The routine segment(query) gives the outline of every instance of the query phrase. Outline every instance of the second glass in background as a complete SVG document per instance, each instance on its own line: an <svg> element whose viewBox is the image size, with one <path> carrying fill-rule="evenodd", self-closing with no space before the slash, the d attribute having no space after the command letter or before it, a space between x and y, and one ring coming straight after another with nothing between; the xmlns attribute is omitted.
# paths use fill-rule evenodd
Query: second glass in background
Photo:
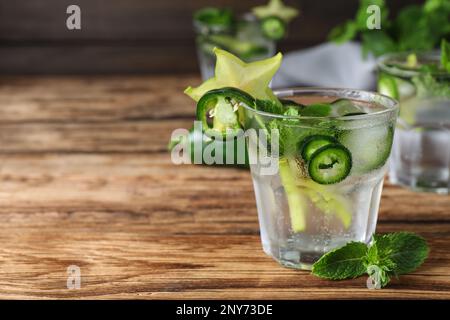
<svg viewBox="0 0 450 320"><path fill-rule="evenodd" d="M438 68L440 61L439 51L420 55L404 53L390 54L381 57L378 63L379 71L378 91L400 101L400 112L390 161L389 178L392 183L402 185L418 191L429 191L444 194L449 194L450 178L450 98L449 93L450 73Z"/></svg>
<svg viewBox="0 0 450 320"><path fill-rule="evenodd" d="M205 23L194 18L194 27L196 34L196 43L198 59L200 67L202 79L206 80L214 76L215 60L215 56L213 52L214 47L218 47L234 54L246 62L250 62L268 58L275 54L276 46L275 41L270 40L263 35L259 21L255 16L249 13L242 16L239 20L232 23L232 27L226 25L210 24ZM225 10L212 8L209 10Z"/></svg>

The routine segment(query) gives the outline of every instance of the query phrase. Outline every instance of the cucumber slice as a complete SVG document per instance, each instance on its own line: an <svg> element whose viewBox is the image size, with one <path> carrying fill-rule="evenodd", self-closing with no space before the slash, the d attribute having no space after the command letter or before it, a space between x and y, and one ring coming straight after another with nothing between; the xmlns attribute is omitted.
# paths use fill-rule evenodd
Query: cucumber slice
<svg viewBox="0 0 450 320"><path fill-rule="evenodd" d="M303 159L307 162L311 159L312 154L320 148L327 145L331 144L335 144L339 142L332 136L320 135L312 135L303 140L300 144L299 150L301 155Z"/></svg>
<svg viewBox="0 0 450 320"><path fill-rule="evenodd" d="M339 135L338 139L343 145L349 149L353 157L353 170L358 173L366 173L372 170L379 168L385 164L390 154L393 138L394 129L385 125L373 126L375 127L347 130Z"/></svg>
<svg viewBox="0 0 450 320"><path fill-rule="evenodd" d="M379 75L378 84L378 88L377 88L379 93L386 95L394 99L399 99L399 92L395 78L391 76L384 73L380 73Z"/></svg>
<svg viewBox="0 0 450 320"><path fill-rule="evenodd" d="M352 157L350 151L340 144L328 144L316 150L311 156L311 158L308 164L308 172L312 180L320 184L332 184L337 183L345 179L349 175L352 165Z"/></svg>
<svg viewBox="0 0 450 320"><path fill-rule="evenodd" d="M264 35L268 38L272 40L279 40L283 38L285 36L286 32L286 26L283 20L275 16L271 16L261 20L261 28Z"/></svg>
<svg viewBox="0 0 450 320"><path fill-rule="evenodd" d="M281 158L279 162L279 172L282 183L285 190L289 208L291 224L292 231L297 233L306 230L306 214L308 211L306 204L307 202L301 190L297 186L295 177L290 167L289 162L286 158Z"/></svg>

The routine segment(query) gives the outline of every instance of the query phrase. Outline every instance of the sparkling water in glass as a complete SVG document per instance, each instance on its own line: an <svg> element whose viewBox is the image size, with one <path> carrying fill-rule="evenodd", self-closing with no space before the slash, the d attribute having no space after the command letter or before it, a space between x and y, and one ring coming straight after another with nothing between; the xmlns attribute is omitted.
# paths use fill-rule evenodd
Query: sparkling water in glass
<svg viewBox="0 0 450 320"><path fill-rule="evenodd" d="M375 231L384 177L387 167L386 162L390 154L398 108L395 100L378 94L356 90L332 89L282 89L275 93L280 97L305 104L329 102L342 98L349 99L356 109L367 114L340 116L338 110L332 110L334 117L291 117L259 111L245 107L246 129L256 129L270 126L275 120L278 125L280 145L288 142L284 130L289 130L290 135L296 142L313 135L331 136L350 151L353 163L348 176L340 182L329 184L320 184L312 180L305 171L305 164L296 154L286 155L281 154L276 159L279 168L268 174L260 160L251 164L251 170L259 219L261 238L264 251L284 266L303 269L307 269L325 253L351 241L360 241L368 243ZM256 157L256 149L250 147L251 141L249 141L249 158Z"/></svg>

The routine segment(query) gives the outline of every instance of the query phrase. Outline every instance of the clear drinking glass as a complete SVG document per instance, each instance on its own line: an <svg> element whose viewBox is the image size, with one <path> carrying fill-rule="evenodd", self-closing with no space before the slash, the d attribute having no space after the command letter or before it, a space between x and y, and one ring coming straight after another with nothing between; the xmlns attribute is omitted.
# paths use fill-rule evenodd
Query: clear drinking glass
<svg viewBox="0 0 450 320"><path fill-rule="evenodd" d="M226 29L218 26L210 26L194 19L194 29L196 33L196 40L197 52L202 78L204 81L214 76L215 60L215 56L213 52L214 47L218 47L233 53L245 62L250 62L268 58L275 54L276 46L275 42L266 38L262 33L259 22L256 17L251 14L246 14L236 23L235 30Z"/></svg>
<svg viewBox="0 0 450 320"><path fill-rule="evenodd" d="M340 110L332 110L333 117L324 117L286 116L259 111L244 106L246 129L263 129L260 133L275 125L278 130L280 149L277 157L278 169L270 173L264 171L264 165L261 161L251 164L251 170L259 219L261 238L264 251L284 266L294 268L307 269L325 253L350 241L358 241L369 242L375 230L384 176L387 168L386 162L390 154L398 108L397 101L379 94L357 90L337 89L295 88L276 91L278 97L305 104L328 102L343 98L350 99L353 105L367 114L339 116ZM295 153L285 154L288 144L298 146L309 137L318 135L331 137L350 152L352 165L348 175L342 181L332 184L321 184L312 180L308 173L307 164ZM248 139L250 159L257 157L255 149L250 147L250 139Z"/></svg>
<svg viewBox="0 0 450 320"><path fill-rule="evenodd" d="M439 66L440 52L432 52L417 55L417 68L401 67L407 61L408 53L391 54L381 57L378 62L379 73L379 92L389 95L400 101L400 111L389 169L389 178L392 183L402 185L418 191L429 191L444 194L449 194L450 178L450 97L448 93L450 82L450 73L443 71L425 72L419 67L431 62Z"/></svg>

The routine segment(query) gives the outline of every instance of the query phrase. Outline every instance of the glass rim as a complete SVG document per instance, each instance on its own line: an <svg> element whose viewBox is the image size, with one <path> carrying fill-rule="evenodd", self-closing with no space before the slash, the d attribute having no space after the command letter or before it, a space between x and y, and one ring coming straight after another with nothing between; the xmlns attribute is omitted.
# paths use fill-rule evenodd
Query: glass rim
<svg viewBox="0 0 450 320"><path fill-rule="evenodd" d="M406 78L410 78L421 74L420 69L400 69L400 68L387 65L388 61L391 60L398 59L406 61L407 56L411 54L415 54L419 61L426 59L433 61L440 62L440 50L433 50L429 51L424 51L420 52L408 51L389 53L383 55L377 58L376 63L378 68L383 71L391 75ZM450 77L450 73L444 70L429 73L433 76L442 77Z"/></svg>
<svg viewBox="0 0 450 320"><path fill-rule="evenodd" d="M255 109L244 104L243 107L255 113L263 116L281 119L310 120L342 120L346 121L353 120L361 120L373 118L375 116L379 116L396 112L399 110L399 102L391 97L376 92L356 89L340 88L312 87L290 87L275 89L274 93L278 98L291 97L302 95L329 97L336 97L336 99L345 98L370 103L372 102L380 104L384 109L372 113L346 116L300 116L276 114ZM373 100L363 99L358 99L355 95L363 94L364 96L374 98ZM383 101L375 101L380 99Z"/></svg>

